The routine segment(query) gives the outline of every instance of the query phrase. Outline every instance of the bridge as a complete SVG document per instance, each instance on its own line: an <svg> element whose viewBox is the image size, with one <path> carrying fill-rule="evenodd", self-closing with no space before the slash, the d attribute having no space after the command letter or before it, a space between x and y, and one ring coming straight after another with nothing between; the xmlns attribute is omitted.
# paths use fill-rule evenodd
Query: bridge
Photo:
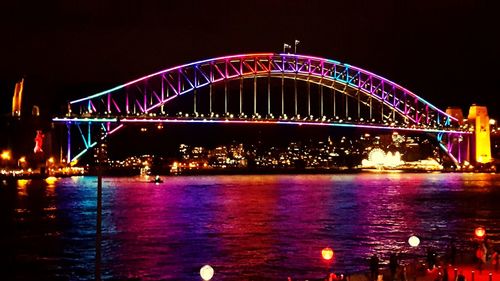
<svg viewBox="0 0 500 281"><path fill-rule="evenodd" d="M464 124L461 113L454 109L443 111L407 89L387 79L355 66L324 58L295 54L258 53L227 56L194 62L166 69L92 95L69 102L67 113L52 120L67 124L67 163L74 163L101 140L107 138L129 124L152 123L156 124L177 123L271 124L346 127L355 127L378 130L420 132L434 135L443 151L458 165L468 162L491 162L491 152L482 152L480 160L474 153L479 145L477 138L478 126ZM77 143L71 136L75 133L80 136ZM479 128L484 119L472 117L480 121Z"/></svg>

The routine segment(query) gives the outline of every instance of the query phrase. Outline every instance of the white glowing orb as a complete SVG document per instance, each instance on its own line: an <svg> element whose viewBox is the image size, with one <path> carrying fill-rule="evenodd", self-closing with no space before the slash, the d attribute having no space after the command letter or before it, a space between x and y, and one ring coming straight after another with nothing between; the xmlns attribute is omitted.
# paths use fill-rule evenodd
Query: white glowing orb
<svg viewBox="0 0 500 281"><path fill-rule="evenodd" d="M420 243L420 239L416 236L412 235L414 236L409 237L408 242L411 247L417 247Z"/></svg>
<svg viewBox="0 0 500 281"><path fill-rule="evenodd" d="M209 265L204 265L200 270L200 275L202 279L206 281L211 280L214 274L214 269Z"/></svg>

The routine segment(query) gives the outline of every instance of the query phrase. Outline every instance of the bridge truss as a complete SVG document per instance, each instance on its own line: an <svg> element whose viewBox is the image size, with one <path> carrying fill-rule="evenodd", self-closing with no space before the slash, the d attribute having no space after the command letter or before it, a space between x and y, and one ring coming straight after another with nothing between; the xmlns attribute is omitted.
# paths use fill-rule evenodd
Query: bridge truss
<svg viewBox="0 0 500 281"><path fill-rule="evenodd" d="M67 162L74 162L103 139L130 123L171 123L175 122L200 123L246 123L357 127L377 129L417 131L437 134L439 141L446 142L447 136L467 134L471 132L461 130L457 120L410 91L395 83L363 69L333 60L303 55L263 53L228 56L195 62L163 70L96 94L69 102L67 115L53 119L57 122L65 122L68 127L68 143ZM77 153L72 155L71 133L76 131L81 137L81 143L76 145ZM450 152L452 141L447 141L448 147L442 146L445 151ZM97 129L103 133L97 134Z"/></svg>

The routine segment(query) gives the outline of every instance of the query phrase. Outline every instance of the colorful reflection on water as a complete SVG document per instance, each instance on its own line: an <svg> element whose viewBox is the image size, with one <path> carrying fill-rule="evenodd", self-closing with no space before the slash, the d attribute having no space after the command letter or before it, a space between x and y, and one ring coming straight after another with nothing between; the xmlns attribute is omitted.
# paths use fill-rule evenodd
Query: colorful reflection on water
<svg viewBox="0 0 500 281"><path fill-rule="evenodd" d="M420 250L422 255L430 245L443 251L451 240L464 247L478 224L486 227L491 242L500 244L500 176L488 174L393 174L316 175L264 175L183 177L166 177L164 183L152 184L141 178L108 178L104 179L103 248L104 279L139 278L143 280L199 280L199 268L207 263L215 268L215 280L283 280L288 276L301 278L322 276L328 265L321 259L321 250L328 245L335 250L335 260L332 266L335 270L351 272L367 269L367 258L377 252L385 262L390 252L406 253L410 251L407 240L410 235L417 234L421 239ZM19 280L93 280L95 239L95 195L96 177L78 177L45 181L30 180L3 184L0 189L2 235L2 264L10 264L5 273Z"/></svg>

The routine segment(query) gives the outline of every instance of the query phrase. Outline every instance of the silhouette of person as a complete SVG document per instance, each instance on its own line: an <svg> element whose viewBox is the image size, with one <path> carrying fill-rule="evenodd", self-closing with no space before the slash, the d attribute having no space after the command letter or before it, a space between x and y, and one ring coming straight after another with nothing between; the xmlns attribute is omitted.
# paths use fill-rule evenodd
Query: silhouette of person
<svg viewBox="0 0 500 281"><path fill-rule="evenodd" d="M429 248L427 251L427 257L428 269L431 270L433 269L436 264L436 258L437 254L436 253L433 249Z"/></svg>
<svg viewBox="0 0 500 281"><path fill-rule="evenodd" d="M485 243L481 243L477 249L476 252L476 256L478 260L478 264L477 267L480 273L482 272L483 266L486 262L487 249Z"/></svg>
<svg viewBox="0 0 500 281"><path fill-rule="evenodd" d="M391 280L395 280L396 273L398 268L398 259L396 254L394 253L392 253L389 258L389 267L391 275Z"/></svg>
<svg viewBox="0 0 500 281"><path fill-rule="evenodd" d="M500 259L499 261L500 257L499 259L500 254L498 249L495 253L494 262L495 260L495 270L497 273L499 269L499 265Z"/></svg>
<svg viewBox="0 0 500 281"><path fill-rule="evenodd" d="M452 241L451 241L449 249L449 260L450 264L455 265L456 261L457 248L456 247L454 242Z"/></svg>
<svg viewBox="0 0 500 281"><path fill-rule="evenodd" d="M369 262L370 270L371 274L370 279L372 281L376 280L379 272L379 259L377 255L375 254L373 254Z"/></svg>
<svg viewBox="0 0 500 281"><path fill-rule="evenodd" d="M448 267L445 265L443 269L442 281L449 281L448 271Z"/></svg>

